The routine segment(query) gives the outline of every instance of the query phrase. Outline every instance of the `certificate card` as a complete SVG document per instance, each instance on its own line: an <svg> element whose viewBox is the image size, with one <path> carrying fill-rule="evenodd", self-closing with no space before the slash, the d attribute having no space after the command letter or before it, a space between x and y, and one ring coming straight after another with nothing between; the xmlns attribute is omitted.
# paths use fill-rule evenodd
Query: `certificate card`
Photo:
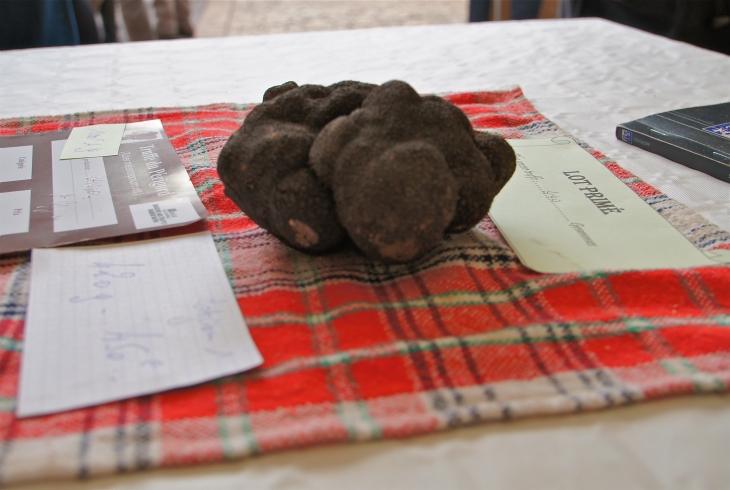
<svg viewBox="0 0 730 490"><path fill-rule="evenodd" d="M159 120L126 124L117 155L64 159L60 158L71 131L0 137L0 254L42 247L47 247L184 225L203 219L207 213L194 188L185 169L170 142Z"/></svg>
<svg viewBox="0 0 730 490"><path fill-rule="evenodd" d="M543 273L561 273L581 270L683 268L719 264L706 256L611 172L567 136L546 139L508 140L517 154L517 170L495 199L490 210L490 216L525 266Z"/></svg>

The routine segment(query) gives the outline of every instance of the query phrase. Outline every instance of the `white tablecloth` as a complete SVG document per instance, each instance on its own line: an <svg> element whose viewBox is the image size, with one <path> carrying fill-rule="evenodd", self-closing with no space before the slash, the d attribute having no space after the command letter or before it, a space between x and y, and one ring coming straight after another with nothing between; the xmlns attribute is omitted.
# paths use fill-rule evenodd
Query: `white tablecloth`
<svg viewBox="0 0 730 490"><path fill-rule="evenodd" d="M404 79L422 93L491 89L520 85L537 109L561 127L617 161L622 166L725 229L730 231L730 185L615 140L616 124L665 110L730 101L730 58L597 19L576 19L377 29L25 50L0 53L0 118L127 108L259 101L265 89L288 80L326 85L346 78L377 83L393 79ZM480 426L410 440L327 447L272 455L232 464L162 471L93 481L88 484L38 485L29 488L386 488L730 488L730 399L724 396L683 398L593 414Z"/></svg>

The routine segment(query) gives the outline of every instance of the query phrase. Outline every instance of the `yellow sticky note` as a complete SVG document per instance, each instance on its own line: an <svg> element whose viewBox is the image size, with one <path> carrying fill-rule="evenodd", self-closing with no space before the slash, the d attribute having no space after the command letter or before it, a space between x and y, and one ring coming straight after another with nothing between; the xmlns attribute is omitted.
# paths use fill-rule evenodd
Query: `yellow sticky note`
<svg viewBox="0 0 730 490"><path fill-rule="evenodd" d="M73 128L70 135L63 148L60 158L60 160L94 157L113 156L118 155L121 142L125 129L126 124L101 124L97 125Z"/></svg>

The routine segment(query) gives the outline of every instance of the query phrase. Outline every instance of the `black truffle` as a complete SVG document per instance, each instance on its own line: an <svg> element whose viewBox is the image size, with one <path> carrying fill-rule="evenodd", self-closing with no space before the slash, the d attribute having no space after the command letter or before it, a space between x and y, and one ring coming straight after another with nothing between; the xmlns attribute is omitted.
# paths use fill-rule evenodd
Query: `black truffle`
<svg viewBox="0 0 730 490"><path fill-rule="evenodd" d="M320 253L332 249L349 237L367 257L386 262L407 262L424 254L441 240L443 233L458 233L473 227L485 216L494 197L515 171L515 153L500 136L474 132L468 119L456 106L436 96L420 97L406 82L394 81L379 86L347 81L327 87L308 85L298 87L293 81L267 90L262 104L256 107L221 151L218 168L226 192L250 218L289 245L305 252Z"/></svg>
<svg viewBox="0 0 730 490"><path fill-rule="evenodd" d="M316 176L308 163L308 154L317 134L328 122L361 106L362 102L375 85L346 81L329 86L307 85L299 87L293 81L268 89L264 96L264 102L254 109L228 141L221 152L218 162L218 173L225 186L225 193L255 222L294 248L311 253L325 252L341 243L347 235L339 222L330 190Z"/></svg>

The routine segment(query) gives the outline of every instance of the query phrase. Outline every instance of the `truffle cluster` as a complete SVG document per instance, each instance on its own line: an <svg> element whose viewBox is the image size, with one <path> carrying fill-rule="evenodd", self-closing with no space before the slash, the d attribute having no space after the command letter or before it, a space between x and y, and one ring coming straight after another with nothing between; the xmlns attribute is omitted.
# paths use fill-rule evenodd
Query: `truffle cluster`
<svg viewBox="0 0 730 490"><path fill-rule="evenodd" d="M351 81L345 81L329 86L285 84L268 89L264 95L264 102L254 109L224 146L218 161L218 172L225 185L225 192L251 219L293 248L310 253L323 253L333 249L349 238L367 257L384 262L406 262L417 258L435 246L445 233L463 232L474 226L486 215L495 196L514 173L515 153L501 136L473 131L468 119L456 106L436 96L420 96L406 82L392 81L379 86Z"/></svg>

